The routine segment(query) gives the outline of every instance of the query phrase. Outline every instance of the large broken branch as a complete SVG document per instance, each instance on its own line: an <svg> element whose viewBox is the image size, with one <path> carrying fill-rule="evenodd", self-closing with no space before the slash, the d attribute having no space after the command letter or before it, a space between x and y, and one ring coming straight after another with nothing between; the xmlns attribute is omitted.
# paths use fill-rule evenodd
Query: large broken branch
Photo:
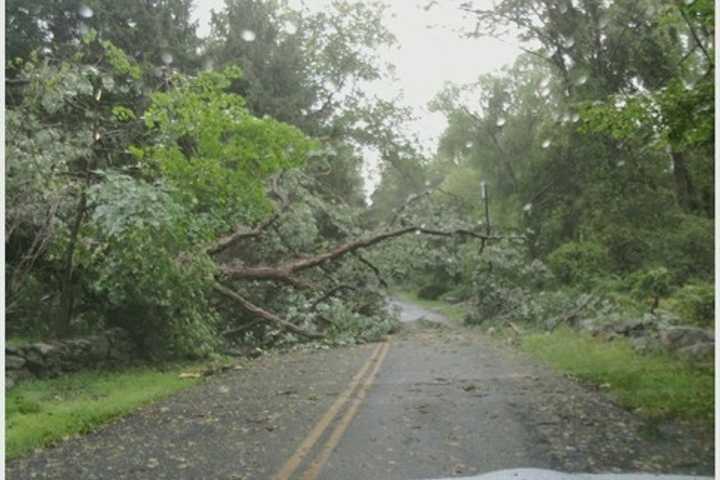
<svg viewBox="0 0 720 480"><path fill-rule="evenodd" d="M249 313L259 318L274 324L283 329L307 338L314 339L325 337L321 334L304 330L297 326L282 319L276 315L253 304L234 291L218 283L214 283L214 289L226 297L231 299L240 305L245 310Z"/></svg>
<svg viewBox="0 0 720 480"><path fill-rule="evenodd" d="M492 237L462 229L457 229L450 231L437 230L414 226L410 226L393 231L381 233L372 237L341 245L326 253L306 258L296 259L285 264L271 267L261 266L223 265L220 269L226 277L233 280L268 280L289 283L298 282L292 278L294 274L304 270L309 269L340 258L347 254L359 249L366 248L387 240L405 235L412 232L417 232L430 235L450 237L458 235L470 236L485 241L492 239L499 239L503 237Z"/></svg>

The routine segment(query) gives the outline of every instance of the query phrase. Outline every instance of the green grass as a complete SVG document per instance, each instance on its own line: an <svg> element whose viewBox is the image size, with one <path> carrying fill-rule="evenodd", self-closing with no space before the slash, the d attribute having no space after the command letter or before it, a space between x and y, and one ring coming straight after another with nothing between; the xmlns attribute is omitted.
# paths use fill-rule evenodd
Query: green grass
<svg viewBox="0 0 720 480"><path fill-rule="evenodd" d="M428 300L419 298L415 292L401 291L393 291L391 294L402 300L417 304L427 309L433 310L446 316L452 321L460 324L462 323L466 312L465 307L461 304L452 304L439 300Z"/></svg>
<svg viewBox="0 0 720 480"><path fill-rule="evenodd" d="M209 362L174 364L160 370L147 367L130 369L114 372L98 371L67 374L57 379L27 381L18 385L6 395L6 459L14 458L39 447L47 446L64 437L93 430L103 423L128 413L141 406L166 397L197 382L196 379L178 379L179 373L190 369L195 370Z"/></svg>
<svg viewBox="0 0 720 480"><path fill-rule="evenodd" d="M696 368L667 355L641 355L634 352L629 342L623 339L607 342L562 327L552 334L537 333L523 337L522 349L546 361L559 370L569 373L582 381L600 385L608 385L608 389L616 395L622 405L649 417L672 417L686 419L712 420L714 415L714 371L709 368Z"/></svg>
<svg viewBox="0 0 720 480"><path fill-rule="evenodd" d="M15 347L15 348L30 344L32 343L41 341L43 339L40 337L16 336L6 338L6 345L11 347Z"/></svg>

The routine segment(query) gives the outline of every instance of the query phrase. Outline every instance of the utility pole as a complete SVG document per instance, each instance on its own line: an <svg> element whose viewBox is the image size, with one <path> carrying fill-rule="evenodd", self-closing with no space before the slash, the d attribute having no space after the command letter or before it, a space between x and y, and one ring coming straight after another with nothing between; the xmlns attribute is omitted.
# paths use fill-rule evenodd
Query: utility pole
<svg viewBox="0 0 720 480"><path fill-rule="evenodd" d="M481 182L482 197L484 202L485 212L486 235L490 237L491 231L490 219L489 206L489 199L487 189L487 185L485 181Z"/></svg>

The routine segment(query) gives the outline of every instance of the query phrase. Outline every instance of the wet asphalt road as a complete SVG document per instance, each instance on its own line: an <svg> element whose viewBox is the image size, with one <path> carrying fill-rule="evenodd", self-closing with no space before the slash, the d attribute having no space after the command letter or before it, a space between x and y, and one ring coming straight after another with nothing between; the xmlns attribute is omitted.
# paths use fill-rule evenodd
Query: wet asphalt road
<svg viewBox="0 0 720 480"><path fill-rule="evenodd" d="M619 472L638 471L712 474L712 452L687 440L693 436L663 438L663 442L646 442L636 436L643 423L598 394L592 393L523 357L514 354L478 332L454 327L442 315L393 299L409 328L390 339L390 347L377 369L377 376L363 382L366 396L361 399L355 390L358 411L316 477L322 480L402 480L473 476L505 469L534 468L581 472ZM9 479L214 479L231 480L270 479L285 465L318 422L326 414L378 348L374 344L333 350L300 350L260 358L120 420L88 436L73 439L8 464L6 474ZM299 479L328 440L344 410L338 414L290 478ZM555 478L524 469L500 478ZM411 326L419 317L441 324L442 328L416 329Z"/></svg>

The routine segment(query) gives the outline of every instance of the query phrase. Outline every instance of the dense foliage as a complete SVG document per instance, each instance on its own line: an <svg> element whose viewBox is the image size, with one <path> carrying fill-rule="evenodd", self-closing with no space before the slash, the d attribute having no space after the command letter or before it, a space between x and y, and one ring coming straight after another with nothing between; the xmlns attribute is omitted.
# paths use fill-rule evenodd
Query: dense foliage
<svg viewBox="0 0 720 480"><path fill-rule="evenodd" d="M365 94L367 81L391 79L392 68L377 61L375 53L396 40L383 24L383 3L334 0L321 12L279 0L230 0L213 16L211 37L200 39L190 18L191 1L115 2L97 0L85 2L7 2L6 287L8 333L54 337L116 325L127 328L146 352L154 354L206 354L231 344L280 345L310 337L340 343L374 340L393 330L395 323L384 311L384 289L390 281L416 287L425 298L470 299L475 307L470 324L492 317L552 326L569 310L591 304L597 317L669 308L689 324L713 325L714 136L714 9L711 0L674 3L657 0L601 2L593 0L503 0L491 11L464 0L457 10L477 22L467 36L494 35L509 27L527 41L527 51L511 66L468 85L448 85L431 103L449 121L436 152L429 155L399 127L412 115L407 108ZM370 149L379 153L381 182L366 208L361 162Z"/></svg>
<svg viewBox="0 0 720 480"><path fill-rule="evenodd" d="M445 114L448 124L435 157L420 164L432 191L424 212L443 211L440 217L423 217L439 226L458 218L485 222L483 188L488 188L492 230L499 235L522 235L522 247L517 250L492 242L479 259L457 254L428 265L437 250L430 244L422 253L409 248L412 264L419 255L427 261L404 275L414 279L422 295L477 299L479 319L498 315L502 311L531 309L540 292L593 292L625 297L621 303L638 309L671 306L689 323L711 318L671 296L701 303L699 289L712 290L714 209L714 47L712 39L714 12L712 2L620 1L605 3L588 0L505 0L488 10L479 2L458 2L458 8L476 23L467 36L500 35L507 30L518 32L528 47L512 66L467 85L449 85L433 100L432 108ZM408 177L388 172L374 198L387 200L375 210L389 216L387 202L398 207L406 198L393 192L417 193L429 187L408 184ZM546 278L545 273L553 274L546 287L529 294L534 281ZM533 264L542 270L520 278ZM552 317L557 309L551 308L539 316ZM477 276L448 274L471 270Z"/></svg>

